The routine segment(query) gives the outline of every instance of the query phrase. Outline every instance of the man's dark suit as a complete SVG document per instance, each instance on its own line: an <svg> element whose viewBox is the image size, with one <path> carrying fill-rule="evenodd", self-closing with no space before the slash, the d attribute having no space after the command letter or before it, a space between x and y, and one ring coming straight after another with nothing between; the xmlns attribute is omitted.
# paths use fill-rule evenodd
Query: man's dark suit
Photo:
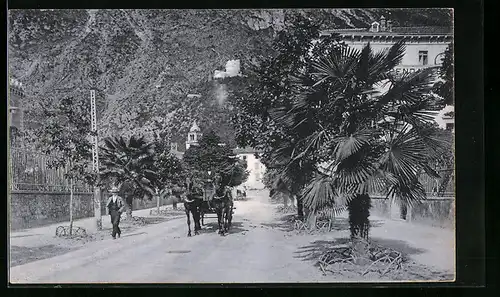
<svg viewBox="0 0 500 297"><path fill-rule="evenodd" d="M112 237L116 238L117 233L120 238L121 232L119 226L121 214L123 212L124 206L125 206L122 198L118 196L117 196L115 201L113 201L113 197L110 197L107 204L108 210L109 215L110 214L111 218L111 222L113 226Z"/></svg>

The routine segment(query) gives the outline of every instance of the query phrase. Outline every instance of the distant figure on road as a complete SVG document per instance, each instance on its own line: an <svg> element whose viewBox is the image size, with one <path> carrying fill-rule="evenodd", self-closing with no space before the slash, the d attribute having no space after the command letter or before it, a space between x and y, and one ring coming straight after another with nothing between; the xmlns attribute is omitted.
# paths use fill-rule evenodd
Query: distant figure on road
<svg viewBox="0 0 500 297"><path fill-rule="evenodd" d="M121 231L119 227L120 220L121 214L125 208L125 204L122 198L118 194L119 189L115 186L111 188L110 192L112 196L109 198L107 204L108 212L111 217L111 222L113 226L112 237L115 240L117 234L119 239L121 235Z"/></svg>

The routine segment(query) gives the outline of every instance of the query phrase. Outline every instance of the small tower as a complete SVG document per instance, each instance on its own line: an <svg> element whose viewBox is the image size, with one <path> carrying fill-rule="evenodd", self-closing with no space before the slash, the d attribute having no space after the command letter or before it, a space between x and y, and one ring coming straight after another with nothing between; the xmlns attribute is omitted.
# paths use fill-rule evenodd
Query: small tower
<svg viewBox="0 0 500 297"><path fill-rule="evenodd" d="M386 20L384 16L382 16L380 20L380 31L385 32L386 30Z"/></svg>
<svg viewBox="0 0 500 297"><path fill-rule="evenodd" d="M194 145L198 145L198 141L201 139L202 135L201 130L198 126L196 122L197 121L194 121L192 126L190 129L186 143L186 150L189 149L190 146Z"/></svg>

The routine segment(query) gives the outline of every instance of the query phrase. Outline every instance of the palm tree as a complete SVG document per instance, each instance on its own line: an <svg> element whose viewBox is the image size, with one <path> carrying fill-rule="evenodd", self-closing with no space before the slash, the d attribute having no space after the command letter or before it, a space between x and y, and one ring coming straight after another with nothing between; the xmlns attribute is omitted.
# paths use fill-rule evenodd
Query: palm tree
<svg viewBox="0 0 500 297"><path fill-rule="evenodd" d="M153 143L147 143L143 137L132 136L127 142L121 135L104 139L105 146L101 147L102 155L101 163L102 167L101 174L101 179L105 180L114 179L121 185L120 189L121 195L123 195L127 204L127 217L132 218L132 202L134 197L152 199L155 193L153 189L153 183L157 178L157 173L153 170L154 160L154 151Z"/></svg>
<svg viewBox="0 0 500 297"><path fill-rule="evenodd" d="M433 114L427 110L436 110L436 98L431 91L436 75L435 69L430 68L411 74L396 76L393 70L401 61L405 51L405 44L401 41L393 45L390 49L375 53L368 43L362 50L346 47L317 58L301 73L295 75L294 93L291 106L283 106L269 111L275 120L292 131L295 139L274 152L275 163L287 161L281 172L281 178L295 180L297 170L305 166L308 176L301 191L304 206L314 213L326 207L333 207L338 212L348 209L353 253L359 264L365 262L368 252L370 193L384 193L389 199L397 199L402 205L411 205L426 198L426 192L417 177L421 171L436 177L440 176L428 165L438 153L441 143L434 135L436 129L432 124Z"/></svg>

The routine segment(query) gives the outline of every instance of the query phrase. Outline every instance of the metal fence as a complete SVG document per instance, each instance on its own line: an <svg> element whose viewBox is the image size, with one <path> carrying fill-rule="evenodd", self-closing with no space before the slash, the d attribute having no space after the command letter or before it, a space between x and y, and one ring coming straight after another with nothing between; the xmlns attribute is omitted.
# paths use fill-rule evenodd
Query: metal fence
<svg viewBox="0 0 500 297"><path fill-rule="evenodd" d="M419 180L423 186L425 190L427 197L455 197L455 190L454 169L442 169L437 171L441 177L437 178L432 177L424 173L420 175ZM380 196L382 197L386 195L381 192L373 192L369 195L376 196Z"/></svg>
<svg viewBox="0 0 500 297"><path fill-rule="evenodd" d="M419 179L425 189L427 196L434 196L453 197L455 194L455 188L454 169L442 169L437 171L442 178L434 178L429 176L425 174L421 175Z"/></svg>
<svg viewBox="0 0 500 297"><path fill-rule="evenodd" d="M58 169L50 168L47 164L54 158L36 151L10 147L9 174L10 190L13 191L19 190L28 191L53 192L65 192L69 191L70 181L64 176L68 169L67 167ZM80 181L74 181L73 186L74 191L79 192L91 192L92 188L88 185Z"/></svg>

